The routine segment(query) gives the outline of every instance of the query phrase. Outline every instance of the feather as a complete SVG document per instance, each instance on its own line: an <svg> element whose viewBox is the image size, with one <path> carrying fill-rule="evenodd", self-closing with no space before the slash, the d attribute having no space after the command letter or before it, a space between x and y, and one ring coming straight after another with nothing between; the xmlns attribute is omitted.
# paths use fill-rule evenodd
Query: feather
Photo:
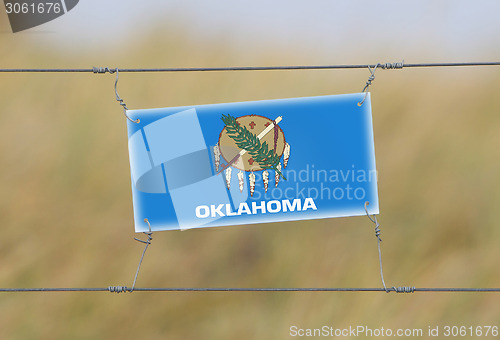
<svg viewBox="0 0 500 340"><path fill-rule="evenodd" d="M288 167L287 166L290 154L290 145L287 143L286 142L283 155L284 159L284 168Z"/></svg>
<svg viewBox="0 0 500 340"><path fill-rule="evenodd" d="M214 157L216 169L217 172L219 170L220 162L220 157L221 155L219 146L218 144L214 146Z"/></svg>
<svg viewBox="0 0 500 340"><path fill-rule="evenodd" d="M233 168L229 167L225 170L226 184L228 189L230 189L230 185L232 169Z"/></svg>
<svg viewBox="0 0 500 340"><path fill-rule="evenodd" d="M252 198L255 190L255 175L253 171L249 174L250 193Z"/></svg>
<svg viewBox="0 0 500 340"><path fill-rule="evenodd" d="M279 162L276 168L278 171L275 171L275 186L277 187L279 183L280 177L279 171L281 172L282 169L281 162Z"/></svg>
<svg viewBox="0 0 500 340"><path fill-rule="evenodd" d="M266 193L268 189L269 177L269 172L266 170L265 169L262 175L264 184L265 191Z"/></svg>
<svg viewBox="0 0 500 340"><path fill-rule="evenodd" d="M244 176L243 171L240 170L237 175L238 177L239 186L240 192L242 192L244 187Z"/></svg>

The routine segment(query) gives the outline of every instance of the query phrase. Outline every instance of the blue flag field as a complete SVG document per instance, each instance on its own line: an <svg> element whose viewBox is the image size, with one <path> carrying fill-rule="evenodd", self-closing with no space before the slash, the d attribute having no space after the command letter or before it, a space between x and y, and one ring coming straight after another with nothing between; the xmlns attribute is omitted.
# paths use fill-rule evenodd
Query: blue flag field
<svg viewBox="0 0 500 340"><path fill-rule="evenodd" d="M363 215L365 202L369 202L368 210L370 214L379 214L370 93L361 106L365 93L352 94L178 107L126 111L131 119L139 119L140 123L128 122L128 139L135 225L136 232L148 231L144 218L149 221L153 231L197 228Z"/></svg>

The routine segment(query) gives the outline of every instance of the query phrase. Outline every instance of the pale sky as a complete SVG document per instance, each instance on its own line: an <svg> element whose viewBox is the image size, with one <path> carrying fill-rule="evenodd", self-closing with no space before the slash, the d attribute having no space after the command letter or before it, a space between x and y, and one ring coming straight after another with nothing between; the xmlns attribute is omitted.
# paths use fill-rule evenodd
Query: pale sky
<svg viewBox="0 0 500 340"><path fill-rule="evenodd" d="M405 57L420 56L427 61L461 61L482 60L487 61L500 59L500 21L498 17L500 10L500 0L427 0L413 1L393 0L371 1L364 0L328 1L308 1L288 0L267 1L259 0L247 1L229 0L195 1L181 0L124 0L116 1L94 0L80 0L80 4L67 14L51 22L20 34L37 34L37 40L65 50L94 49L116 47L126 43L130 46L140 41L149 30L160 25L176 24L189 31L193 41L208 42L221 40L231 44L238 51L278 50L295 46L306 51L310 49L325 55L345 55L356 56L352 62L363 62L375 50L397 61ZM169 30L164 33L172 36L176 33Z"/></svg>

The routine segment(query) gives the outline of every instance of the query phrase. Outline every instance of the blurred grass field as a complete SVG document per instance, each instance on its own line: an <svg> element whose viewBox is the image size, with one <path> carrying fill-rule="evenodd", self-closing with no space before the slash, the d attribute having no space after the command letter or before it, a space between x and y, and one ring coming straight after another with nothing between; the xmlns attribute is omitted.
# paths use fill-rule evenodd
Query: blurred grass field
<svg viewBox="0 0 500 340"><path fill-rule="evenodd" d="M0 228L0 287L105 287L109 285L131 285L143 245L134 241L131 194L125 118L113 95L114 75L72 74L5 74L0 74ZM388 286L447 287L500 287L498 208L500 204L499 159L500 132L499 68L481 68L378 70L371 90L380 203L385 277ZM280 339L289 337L289 327L356 326L427 329L427 325L499 325L499 294L449 293L419 293L404 295L373 293L136 293L131 294L89 293L0 293L0 339ZM374 225L365 217L335 219L155 233L138 278L138 287L381 287ZM367 70L344 71L295 71L159 74L120 74L119 93L131 109L336 94L360 92L369 74ZM1 67L88 67L221 66L240 60L224 42L201 46L202 55L193 52L188 37L165 40L159 46L153 36L141 46L124 46L98 58L89 53L68 58L36 43L30 35L14 40L11 35L1 34L0 47ZM299 64L308 60L306 52L284 51L265 54L251 65Z"/></svg>

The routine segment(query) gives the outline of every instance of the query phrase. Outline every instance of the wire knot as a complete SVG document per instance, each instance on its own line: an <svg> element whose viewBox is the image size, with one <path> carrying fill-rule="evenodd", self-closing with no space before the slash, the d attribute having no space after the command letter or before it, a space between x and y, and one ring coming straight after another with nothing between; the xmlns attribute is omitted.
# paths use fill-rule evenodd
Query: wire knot
<svg viewBox="0 0 500 340"><path fill-rule="evenodd" d="M399 293L414 293L416 288L414 286L412 287L392 287L392 289L394 292ZM386 291L388 294L391 290L386 290Z"/></svg>
<svg viewBox="0 0 500 340"><path fill-rule="evenodd" d="M151 244L152 238L153 240L152 235L153 233L151 229L151 226L148 219L144 219L144 222L148 224L148 230L150 231L144 232L142 233L148 236L148 237L146 241L137 238L133 238L137 241L148 245Z"/></svg>
<svg viewBox="0 0 500 340"><path fill-rule="evenodd" d="M370 86L371 86L372 82L375 78L375 75L373 74L372 73L369 77L363 90L364 93L366 89Z"/></svg>
<svg viewBox="0 0 500 340"><path fill-rule="evenodd" d="M402 62L388 63L380 64L379 67L381 67L383 69L402 69L404 66L404 59Z"/></svg>
<svg viewBox="0 0 500 340"><path fill-rule="evenodd" d="M375 235L380 243L382 240L380 236L381 232L380 225L375 215L374 214L372 218L368 212L367 207L369 204L369 202L367 201L364 206L366 214L371 221L371 222L375 224Z"/></svg>
<svg viewBox="0 0 500 340"><path fill-rule="evenodd" d="M130 290L125 286L109 286L108 289L109 292L114 293L119 293L117 294L124 292L133 292Z"/></svg>
<svg viewBox="0 0 500 340"><path fill-rule="evenodd" d="M107 67L93 67L92 71L93 71L94 74L98 74L96 73L103 74L108 73L112 74L116 72L116 69L111 69Z"/></svg>
<svg viewBox="0 0 500 340"><path fill-rule="evenodd" d="M377 68L378 67L382 65L380 64L376 64L373 69L368 64L368 68L370 72L370 75L368 79L365 84L364 89L363 87L362 93L365 93L365 95L362 101L358 102L358 106L362 106L366 99L368 94L368 89L372 84L372 82L375 78L375 72Z"/></svg>

